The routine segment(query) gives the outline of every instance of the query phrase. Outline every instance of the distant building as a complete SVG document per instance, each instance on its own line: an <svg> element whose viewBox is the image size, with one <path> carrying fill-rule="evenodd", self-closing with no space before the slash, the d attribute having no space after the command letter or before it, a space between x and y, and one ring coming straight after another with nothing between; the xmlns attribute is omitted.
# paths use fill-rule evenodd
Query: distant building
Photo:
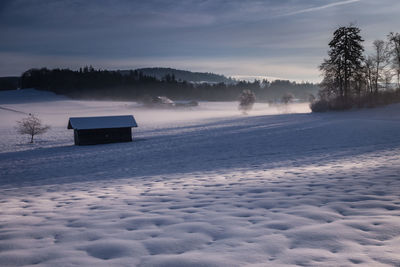
<svg viewBox="0 0 400 267"><path fill-rule="evenodd" d="M172 107L175 106L175 102L165 96L157 96L152 98L152 104L158 106L168 107Z"/></svg>
<svg viewBox="0 0 400 267"><path fill-rule="evenodd" d="M132 115L125 115L123 116L115 116L93 117L70 117L68 124L68 129L74 129L74 139L75 145L89 145L120 142L128 142L132 141L132 134L131 127L137 127L137 123Z"/></svg>

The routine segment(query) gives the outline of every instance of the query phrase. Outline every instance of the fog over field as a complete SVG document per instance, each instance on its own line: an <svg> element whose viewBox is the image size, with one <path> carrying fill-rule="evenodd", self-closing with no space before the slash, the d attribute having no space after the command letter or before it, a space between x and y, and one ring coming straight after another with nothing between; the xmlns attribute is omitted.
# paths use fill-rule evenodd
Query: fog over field
<svg viewBox="0 0 400 267"><path fill-rule="evenodd" d="M400 179L400 105L337 113L311 114L307 104L293 104L287 109L257 103L248 115L242 115L237 108L238 103L201 102L198 107L187 109L148 109L132 102L79 101L36 90L0 91L0 266L299 266L400 266ZM139 126L133 130L134 142L86 146L73 146L73 131L66 129L69 116L95 116L133 114ZM35 114L52 128L29 145L29 137L17 135L14 128L15 121L27 116L21 112Z"/></svg>
<svg viewBox="0 0 400 267"><path fill-rule="evenodd" d="M2 151L18 149L30 149L32 145L25 146L27 137L15 136L15 129L11 126L15 126L16 122L30 113L39 116L45 124L49 124L52 128L50 132L38 138L40 146L53 146L55 141L59 145L69 145L73 144L73 130L66 130L69 117L103 116L133 114L140 126L133 134L140 137L142 132L156 129L161 126L170 128L187 126L201 122L205 123L228 118L243 118L243 114L238 108L239 102L201 102L198 107L166 108L147 108L142 104L134 102L92 101L81 101L71 100L63 96L59 96L49 92L39 91L32 89L25 89L18 91L10 91L2 92L2 97L0 100L0 112L4 112L4 116L1 116L0 121L3 126L8 126L0 129L7 132L7 136L11 139L2 143ZM255 116L281 114L288 113L306 113L310 112L308 103L294 103L287 105L260 103L256 103L253 108L249 113L249 116Z"/></svg>

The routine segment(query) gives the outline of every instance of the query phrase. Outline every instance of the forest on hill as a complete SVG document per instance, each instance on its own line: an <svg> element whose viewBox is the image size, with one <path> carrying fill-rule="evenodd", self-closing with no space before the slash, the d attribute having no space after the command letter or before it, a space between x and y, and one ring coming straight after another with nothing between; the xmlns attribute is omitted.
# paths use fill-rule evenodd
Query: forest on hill
<svg viewBox="0 0 400 267"><path fill-rule="evenodd" d="M49 69L45 68L37 69L31 69L23 73L21 77L21 88L33 88L50 91L60 94L75 98L86 99L136 100L146 96L166 96L172 99L178 100L183 99L215 101L236 101L243 90L250 90L254 92L258 101L269 102L279 101L284 94L289 93L301 101L308 101L311 94L316 94L319 89L318 85L310 83L298 83L285 80L276 80L272 81L264 80L260 81L256 80L252 82L244 81L237 81L234 83L194 83L176 79L175 75L168 74L161 78L158 78L146 75L137 70L126 71L122 73L119 71L97 70L92 67L85 67L76 71L68 69Z"/></svg>
<svg viewBox="0 0 400 267"><path fill-rule="evenodd" d="M177 81L185 81L195 83L224 83L231 84L236 82L235 80L227 77L223 75L207 72L195 72L170 68L153 67L155 68L144 68L136 69L136 71L140 72L144 75L154 77L160 80L164 78L167 75L173 75ZM124 74L128 74L131 70L122 70L121 73Z"/></svg>

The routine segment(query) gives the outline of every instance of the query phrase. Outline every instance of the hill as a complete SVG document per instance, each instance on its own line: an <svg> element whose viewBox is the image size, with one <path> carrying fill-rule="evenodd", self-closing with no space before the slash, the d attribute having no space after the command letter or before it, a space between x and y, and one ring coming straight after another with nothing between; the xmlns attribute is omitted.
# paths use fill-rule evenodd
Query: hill
<svg viewBox="0 0 400 267"><path fill-rule="evenodd" d="M0 91L5 90L12 90L17 89L20 85L20 77L0 77Z"/></svg>
<svg viewBox="0 0 400 267"><path fill-rule="evenodd" d="M181 70L170 68L162 68L157 67L153 68L144 68L136 69L136 71L140 72L144 75L154 77L160 80L164 78L165 76L170 75L174 75L176 80L185 81L195 83L222 83L231 84L235 82L235 80L225 77L227 76L212 73L204 72L194 72L185 70ZM124 70L120 72L123 74L127 74L130 70Z"/></svg>

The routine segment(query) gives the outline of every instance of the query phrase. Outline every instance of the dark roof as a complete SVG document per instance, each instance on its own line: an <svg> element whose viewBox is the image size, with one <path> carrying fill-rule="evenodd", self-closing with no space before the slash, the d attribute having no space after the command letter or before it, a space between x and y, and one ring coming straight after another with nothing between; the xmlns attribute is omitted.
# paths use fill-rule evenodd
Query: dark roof
<svg viewBox="0 0 400 267"><path fill-rule="evenodd" d="M68 124L68 129L76 129L78 130L93 129L118 128L137 127L137 123L132 115L123 115L121 116L113 116L91 117L70 117Z"/></svg>

